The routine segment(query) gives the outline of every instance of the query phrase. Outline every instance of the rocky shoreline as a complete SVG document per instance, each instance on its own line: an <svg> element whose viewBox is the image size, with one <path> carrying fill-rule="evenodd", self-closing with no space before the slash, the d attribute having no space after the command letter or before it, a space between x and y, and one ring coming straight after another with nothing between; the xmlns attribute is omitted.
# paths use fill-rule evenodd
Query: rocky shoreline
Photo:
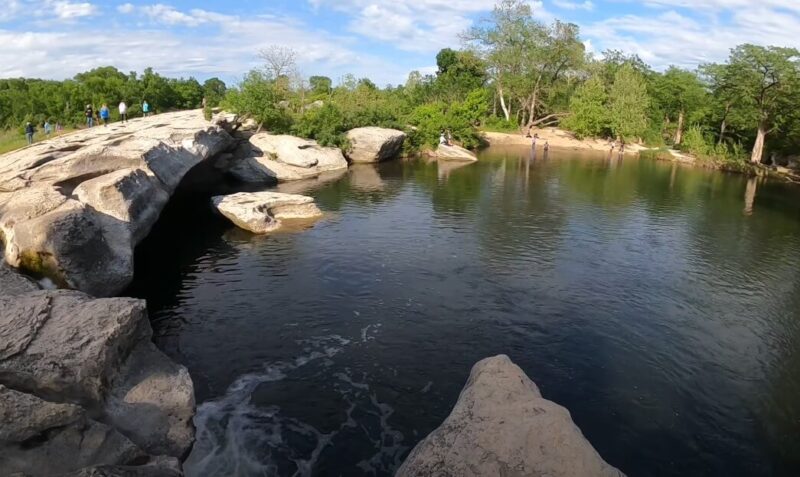
<svg viewBox="0 0 800 477"><path fill-rule="evenodd" d="M399 157L405 136L401 131L362 127L347 134L352 145L346 154L305 139L257 132L224 113L207 122L200 111L182 111L71 134L0 156L0 234L7 263L39 278L45 278L65 289L43 291L38 283L0 262L0 468L2 475L47 476L178 476L194 442L195 389L186 368L173 362L154 346L145 301L117 296L133 279L133 256L136 246L148 235L168 201L188 174L202 165L245 184L275 184L304 179L333 180L353 163L373 163ZM512 469L518 475L620 475L596 454L563 408L542 399L533 383L509 359L500 357L478 363L449 420L416 448L398 475L490 475ZM322 214L309 197L291 194L280 192L241 193L212 197L210 205L238 226L258 234L279 228L282 219L313 218ZM473 162L477 158L466 150L441 148L434 156L437 160ZM486 459L469 463L493 442L493 464ZM464 407L487 410L486 417L462 411ZM444 451L441 443L452 441L460 452ZM531 420L515 414L520 406L530 410ZM540 442L529 438L547 428ZM457 437L469 429L469 440Z"/></svg>

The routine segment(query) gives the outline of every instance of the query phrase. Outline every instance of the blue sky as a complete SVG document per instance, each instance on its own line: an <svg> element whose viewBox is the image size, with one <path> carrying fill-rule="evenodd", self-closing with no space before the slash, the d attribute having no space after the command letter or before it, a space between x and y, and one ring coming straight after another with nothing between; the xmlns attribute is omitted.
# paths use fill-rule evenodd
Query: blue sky
<svg viewBox="0 0 800 477"><path fill-rule="evenodd" d="M436 51L444 47L459 47L458 34L489 13L496 0L172 0L157 1L71 0L0 0L0 77L26 76L60 79L99 65L114 65L127 72L151 66L169 76L220 77L231 83L249 69L258 66L257 50L276 44L297 50L300 70L304 75L323 74L336 79L348 73L372 78L377 84L402 83L411 70L433 71ZM579 24L588 51L596 53L611 48L637 54L659 70L672 64L690 68L702 62L723 60L731 47L743 43L800 47L800 0L530 0L536 15L543 23L558 19Z"/></svg>

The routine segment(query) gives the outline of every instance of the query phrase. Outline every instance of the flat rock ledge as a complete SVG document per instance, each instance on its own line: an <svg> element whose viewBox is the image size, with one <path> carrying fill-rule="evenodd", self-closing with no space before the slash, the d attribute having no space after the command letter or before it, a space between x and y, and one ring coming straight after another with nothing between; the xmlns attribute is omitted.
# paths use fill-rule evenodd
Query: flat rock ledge
<svg viewBox="0 0 800 477"><path fill-rule="evenodd" d="M86 476L181 476L180 460L186 456L194 441L193 417L195 408L193 385L186 368L174 363L153 345L144 301L127 298L94 299L78 291L30 291L12 294L0 289L0 475L51 476L63 475Z"/></svg>
<svg viewBox="0 0 800 477"><path fill-rule="evenodd" d="M542 397L536 385L505 354L480 361L473 368L467 383L450 415L442 425L416 446L398 471L396 477L453 477L528 476L568 477L624 476L619 470L606 463L582 434L566 409Z"/></svg>
<svg viewBox="0 0 800 477"><path fill-rule="evenodd" d="M198 164L236 146L235 141L221 124L205 120L200 110L163 114L67 134L0 156L0 240L4 245L4 257L10 265L50 278L58 285L83 291L95 296L113 296L125 289L133 278L133 248L148 234L170 197L186 174Z"/></svg>
<svg viewBox="0 0 800 477"><path fill-rule="evenodd" d="M301 195L264 191L266 192L242 193L213 197L211 201L214 208L236 225L241 228L257 234L263 234L277 230L282 224L281 219L303 219L320 217L322 213L313 202L313 198Z"/></svg>
<svg viewBox="0 0 800 477"><path fill-rule="evenodd" d="M406 134L399 130L376 127L363 127L349 130L346 135L350 143L350 147L347 153L347 158L354 163L374 163L393 159L398 157L402 151L403 145L406 138Z"/></svg>
<svg viewBox="0 0 800 477"><path fill-rule="evenodd" d="M476 155L472 152L462 147L454 145L450 146L444 145L443 144L438 146L435 150L428 151L424 154L430 158L439 160L452 161L474 162L478 160Z"/></svg>

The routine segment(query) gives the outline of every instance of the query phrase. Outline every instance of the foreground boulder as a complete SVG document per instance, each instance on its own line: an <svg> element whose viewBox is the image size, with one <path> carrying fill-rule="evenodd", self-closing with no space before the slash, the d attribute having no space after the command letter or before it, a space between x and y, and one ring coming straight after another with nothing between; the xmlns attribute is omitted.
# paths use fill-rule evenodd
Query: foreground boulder
<svg viewBox="0 0 800 477"><path fill-rule="evenodd" d="M149 461L149 455L113 428L89 418L81 407L71 404L62 404L44 401L32 395L12 390L0 384L0 455L0 467L4 476L17 472L29 475L53 475L75 471L91 465L130 465Z"/></svg>
<svg viewBox="0 0 800 477"><path fill-rule="evenodd" d="M8 296L19 295L38 290L39 288L37 284L32 280L20 274L16 271L12 269L0 260L0 296Z"/></svg>
<svg viewBox="0 0 800 477"><path fill-rule="evenodd" d="M363 127L353 129L347 132L347 137L350 143L350 145L347 156L350 161L356 163L373 163L393 159L400 155L406 136L404 132L399 130L375 127Z"/></svg>
<svg viewBox="0 0 800 477"><path fill-rule="evenodd" d="M268 192L242 193L213 197L212 204L220 213L239 227L254 233L264 234L275 230L281 226L281 219L293 219L314 218L323 214L315 205L312 198L307 196L272 192Z"/></svg>
<svg viewBox="0 0 800 477"><path fill-rule="evenodd" d="M606 463L581 433L565 408L543 398L535 384L507 356L501 355L480 361L473 368L467 383L450 415L442 425L416 446L397 473L397 477L446 477L527 476L570 477L623 476L620 471Z"/></svg>
<svg viewBox="0 0 800 477"><path fill-rule="evenodd" d="M229 170L230 175L243 182L266 184L307 179L319 176L320 173L347 169L348 163L338 148L320 146L314 141L286 135L273 135L266 133L258 133L253 135L236 149Z"/></svg>
<svg viewBox="0 0 800 477"><path fill-rule="evenodd" d="M51 402L75 404L86 410L87 415L113 428L150 455L165 455L179 458L184 456L192 445L194 432L191 420L194 410L193 386L186 369L173 363L152 345L150 328L144 301L127 298L93 299L77 291L58 290L33 292L9 297L0 297L0 384Z"/></svg>
<svg viewBox="0 0 800 477"><path fill-rule="evenodd" d="M94 128L78 131L0 156L0 238L5 246L5 260L12 265L49 278L60 285L81 290L97 296L112 296L124 290L133 278L133 249L148 233L169 198L189 171L202 162L236 145L235 141L223 127L205 120L201 111L183 111Z"/></svg>

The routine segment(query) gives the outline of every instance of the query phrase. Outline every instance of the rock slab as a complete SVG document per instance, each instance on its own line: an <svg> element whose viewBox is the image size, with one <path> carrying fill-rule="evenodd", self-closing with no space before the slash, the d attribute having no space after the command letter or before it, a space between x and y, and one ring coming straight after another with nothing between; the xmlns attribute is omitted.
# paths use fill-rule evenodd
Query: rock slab
<svg viewBox="0 0 800 477"><path fill-rule="evenodd" d="M200 110L170 113L70 133L0 156L0 239L4 244L4 257L10 265L51 279L59 285L80 290L96 296L114 296L129 286L133 274L133 249L149 232L169 198L189 171L202 162L234 146L236 142L220 124L207 122Z"/></svg>
<svg viewBox="0 0 800 477"><path fill-rule="evenodd" d="M372 163L384 161L396 158L400 155L406 136L404 132L399 130L376 127L363 127L353 129L347 132L347 137L350 143L350 147L347 153L347 157L351 162L358 163Z"/></svg>
<svg viewBox="0 0 800 477"><path fill-rule="evenodd" d="M267 192L243 193L213 197L211 201L214 208L240 228L259 234L267 233L278 229L281 225L281 219L293 219L314 218L323 214L315 205L312 198L307 196L266 191Z"/></svg>
<svg viewBox="0 0 800 477"><path fill-rule="evenodd" d="M426 152L427 156L435 159L442 160L459 161L474 162L478 160L476 155L467 149L454 145L450 146L441 144L435 150Z"/></svg>
<svg viewBox="0 0 800 477"><path fill-rule="evenodd" d="M600 476L619 477L625 475L604 461L582 434L565 408L543 398L535 384L505 354L480 361L473 368L467 383L450 415L442 425L416 446L398 471L396 477L473 477L501 476L596 477Z"/></svg>

